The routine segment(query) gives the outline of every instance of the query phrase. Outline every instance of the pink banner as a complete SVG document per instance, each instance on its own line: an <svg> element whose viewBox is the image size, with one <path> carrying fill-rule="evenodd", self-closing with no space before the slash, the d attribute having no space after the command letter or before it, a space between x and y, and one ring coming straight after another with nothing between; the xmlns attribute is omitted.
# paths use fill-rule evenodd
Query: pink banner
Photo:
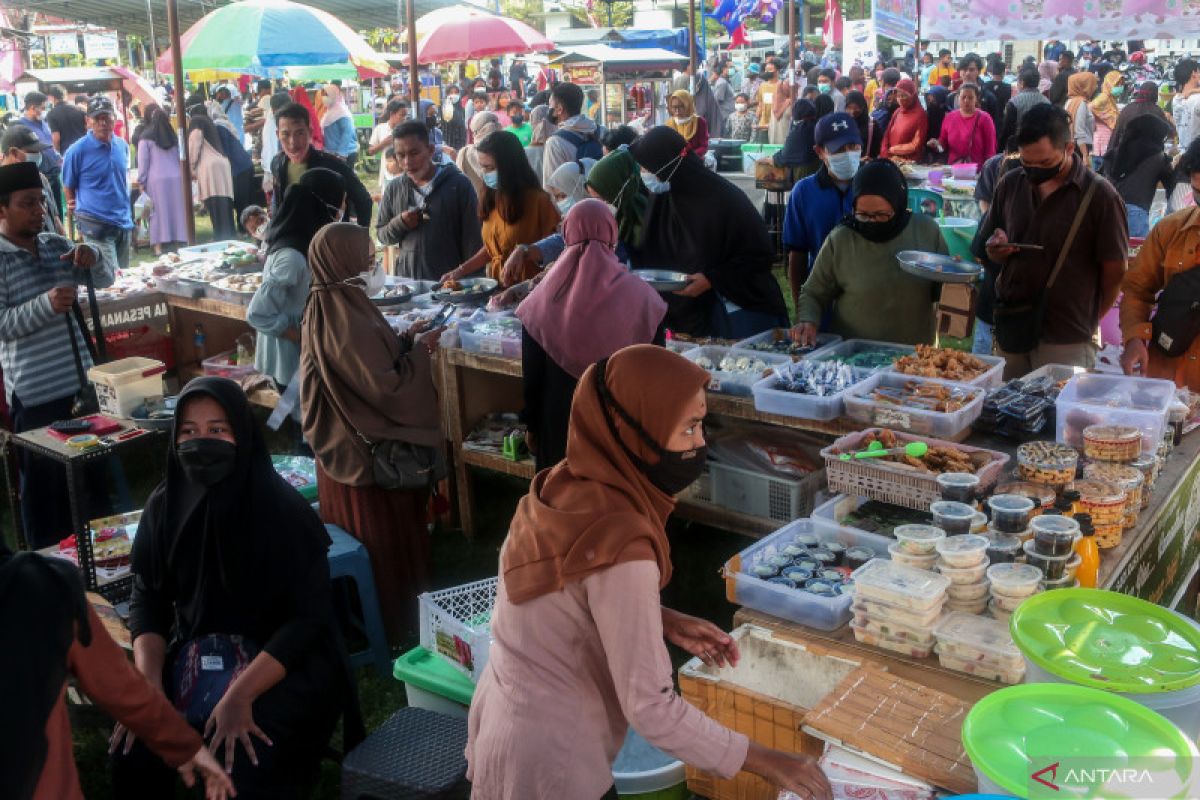
<svg viewBox="0 0 1200 800"><path fill-rule="evenodd" d="M921 0L921 37L937 41L1001 39L1060 39L1066 41L1086 39L1112 40L1125 39L1184 38L1200 35L1200 0Z"/></svg>

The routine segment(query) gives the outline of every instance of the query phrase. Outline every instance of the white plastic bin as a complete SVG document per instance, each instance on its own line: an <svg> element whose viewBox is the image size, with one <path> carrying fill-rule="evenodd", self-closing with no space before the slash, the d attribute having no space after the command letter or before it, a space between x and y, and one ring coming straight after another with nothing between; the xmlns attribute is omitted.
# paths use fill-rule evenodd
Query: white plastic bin
<svg viewBox="0 0 1200 800"><path fill-rule="evenodd" d="M726 371L719 368L721 362L728 357L739 359L745 358L752 362L763 362L767 371L792 363L791 357L786 355L738 350L725 346L705 345L689 350L681 355L694 363L699 364L701 359L706 359L713 364L713 368L708 370L712 377L708 387L709 391L737 396L750 397L755 384L766 376L763 371L744 372L738 371Z"/></svg>
<svg viewBox="0 0 1200 800"><path fill-rule="evenodd" d="M791 353L757 349L755 345L777 341L790 340L790 330L785 328L767 330L746 339L736 342L732 347L737 350L747 350L760 353L772 353L778 355L790 355ZM831 333L818 333L814 347L806 353L791 356L794 359L806 356L821 349L842 341L842 336Z"/></svg>
<svg viewBox="0 0 1200 800"><path fill-rule="evenodd" d="M831 597L825 597L767 582L745 571L762 559L780 553L785 545L792 544L797 534L812 533L823 542L839 542L848 548L858 546L868 547L880 558L888 558L888 539L877 535L838 526L821 519L799 519L787 525L739 552L724 565L723 572L726 582L727 597L731 603L738 604L821 630L833 630L847 623L852 616L850 608L853 598L848 594Z"/></svg>
<svg viewBox="0 0 1200 800"><path fill-rule="evenodd" d="M420 642L422 647L444 658L477 683L486 665L491 642L490 622L495 603L498 581L496 577L459 586L418 595L420 618Z"/></svg>
<svg viewBox="0 0 1200 800"><path fill-rule="evenodd" d="M820 421L832 420L842 415L844 408L843 398L847 390L854 388L855 384L845 390L826 396L803 394L778 388L780 378L776 375L771 375L754 384L752 389L756 410L765 413L771 413ZM866 370L855 370L860 382L867 379L872 373Z"/></svg>
<svg viewBox="0 0 1200 800"><path fill-rule="evenodd" d="M1150 456L1158 450L1167 422L1168 410L1175 397L1175 387L1172 381L1095 373L1086 373L1071 377L1056 401L1056 435L1058 440L1079 450L1083 449L1082 431L1091 424L1124 425L1139 427L1143 432L1142 453Z"/></svg>
<svg viewBox="0 0 1200 800"><path fill-rule="evenodd" d="M117 418L129 418L133 410L144 403L147 398L162 397L164 393L162 374L166 371L165 363L157 360L141 357L128 357L90 368L87 377L94 385L98 399L101 413Z"/></svg>
<svg viewBox="0 0 1200 800"><path fill-rule="evenodd" d="M868 350L882 350L892 352L893 360L902 356L915 353L915 347L909 345L862 339L848 339L843 341L821 348L809 354L806 358L819 361L833 359L843 360L846 358ZM871 369L871 371L884 371L892 368L890 363L883 366Z"/></svg>
<svg viewBox="0 0 1200 800"><path fill-rule="evenodd" d="M936 380L949 383L958 383L987 388L995 388L1003 385L1003 374L1006 362L1002 356L971 354L976 358L990 366L985 372L970 380L956 380L915 375L909 375L893 369L898 374L903 374L907 377L918 378L925 380Z"/></svg>
<svg viewBox="0 0 1200 800"><path fill-rule="evenodd" d="M516 336L506 336L495 331L483 332L478 332L469 325L463 325L458 328L461 346L464 351L491 355L498 355L515 359L521 357L522 349L522 339L518 329Z"/></svg>
<svg viewBox="0 0 1200 800"><path fill-rule="evenodd" d="M895 372L878 373L844 393L845 416L862 423L942 439L957 439L980 416L986 391L982 386L919 378ZM900 389L910 382L921 384L941 384L973 397L959 410L951 412L939 412L878 402L871 395L879 387Z"/></svg>

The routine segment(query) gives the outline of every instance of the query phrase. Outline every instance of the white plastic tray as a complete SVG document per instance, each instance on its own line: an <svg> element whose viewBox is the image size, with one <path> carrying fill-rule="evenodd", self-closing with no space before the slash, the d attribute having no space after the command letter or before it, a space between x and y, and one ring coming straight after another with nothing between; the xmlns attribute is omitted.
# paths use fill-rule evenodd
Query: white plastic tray
<svg viewBox="0 0 1200 800"><path fill-rule="evenodd" d="M858 370L859 382L837 393L826 396L807 395L777 388L780 379L775 375L769 376L755 383L752 389L756 410L765 413L771 413L820 421L832 420L842 415L844 410L843 398L847 391L851 390L872 375L867 370Z"/></svg>
<svg viewBox="0 0 1200 800"><path fill-rule="evenodd" d="M696 364L702 356L708 358L714 365L718 365L727 356L738 358L747 358L753 361L762 361L770 370L793 362L791 357L786 355L738 350L729 347L713 345L703 345L681 353L684 357ZM724 371L715 368L709 371L712 377L708 387L708 391L737 396L749 397L755 384L765 377L761 372L740 372Z"/></svg>
<svg viewBox="0 0 1200 800"><path fill-rule="evenodd" d="M748 350L758 353L767 353L771 352L754 349L753 345L762 342L777 341L777 333L782 333L783 337L789 335L789 330L784 328L771 329L735 343L732 348L740 350ZM776 355L788 355L794 359L803 358L824 348L842 341L842 337L832 333L818 333L814 348L807 353L792 355L788 353L772 353Z"/></svg>
<svg viewBox="0 0 1200 800"><path fill-rule="evenodd" d="M909 375L893 368L894 372L912 377L917 377L927 380L937 380L950 383L958 383L987 388L995 388L1003 385L1003 374L1006 362L1002 356L972 354L976 358L990 366L985 372L968 381L955 381L950 379L926 377L926 376Z"/></svg>
<svg viewBox="0 0 1200 800"><path fill-rule="evenodd" d="M846 416L864 424L944 439L956 439L980 416L986 391L984 387L915 377L895 372L885 372L876 374L846 392L844 399ZM928 411L913 407L892 405L876 402L871 393L879 386L899 388L910 382L943 384L976 395L962 408L953 412Z"/></svg>
<svg viewBox="0 0 1200 800"><path fill-rule="evenodd" d="M1090 424L1128 425L1138 427L1143 431L1142 452L1149 455L1157 451L1167 423L1168 410L1175 397L1175 387L1172 381L1094 373L1087 373L1073 376L1063 389L1056 402L1056 435L1058 440L1079 450L1083 450L1082 431Z"/></svg>

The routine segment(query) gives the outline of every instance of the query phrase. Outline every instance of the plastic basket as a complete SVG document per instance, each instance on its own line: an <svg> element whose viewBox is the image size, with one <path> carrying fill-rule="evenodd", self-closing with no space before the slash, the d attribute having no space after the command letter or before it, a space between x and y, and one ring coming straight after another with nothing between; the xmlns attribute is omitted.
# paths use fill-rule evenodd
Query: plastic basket
<svg viewBox="0 0 1200 800"><path fill-rule="evenodd" d="M878 459L841 460L839 454L860 449L868 430L845 435L820 452L826 463L826 475L829 491L850 495L861 496L917 510L927 510L931 503L940 500L941 494L934 472L919 472L914 469ZM966 452L983 463L975 469L980 481L979 492L987 494L1000 478L1009 459L1007 454L995 451L922 436L895 432L898 446L914 441L922 441L933 447L950 447Z"/></svg>
<svg viewBox="0 0 1200 800"><path fill-rule="evenodd" d="M420 616L420 642L422 647L441 656L477 683L486 665L491 641L490 622L496 599L498 578L489 578L484 580L433 592L424 593L418 596Z"/></svg>
<svg viewBox="0 0 1200 800"><path fill-rule="evenodd" d="M94 385L99 403L101 413L114 417L128 418L134 410L150 397L162 397L164 393L162 376L166 368L162 361L140 357L130 357L91 367L86 375Z"/></svg>
<svg viewBox="0 0 1200 800"><path fill-rule="evenodd" d="M708 465L709 495L706 499L715 504L737 512L782 523L788 523L811 512L817 494L824 485L824 470L817 470L802 478L791 478L746 469L711 461Z"/></svg>
<svg viewBox="0 0 1200 800"><path fill-rule="evenodd" d="M986 391L982 387L965 384L930 380L892 372L877 374L847 391L844 396L845 416L867 425L873 425L940 438L957 439L969 430L972 423L980 416ZM877 387L901 388L910 382L922 384L941 383L974 396L959 410L952 412L938 412L906 406L899 406L876 401L872 394Z"/></svg>
<svg viewBox="0 0 1200 800"><path fill-rule="evenodd" d="M720 370L717 366L727 356L763 362L772 375L775 368L792 363L791 356L759 352L737 351L730 347L711 345L706 345L689 350L681 355L694 363L698 363L700 358L707 358L714 364L714 368L709 370L712 379L707 388L712 392L745 397L751 396L754 385L768 375L763 372L736 372Z"/></svg>
<svg viewBox="0 0 1200 800"><path fill-rule="evenodd" d="M253 374L256 370L253 364L245 365L239 365L233 362L236 356L236 350L229 350L207 358L201 362L204 375L229 378L236 381L249 374Z"/></svg>

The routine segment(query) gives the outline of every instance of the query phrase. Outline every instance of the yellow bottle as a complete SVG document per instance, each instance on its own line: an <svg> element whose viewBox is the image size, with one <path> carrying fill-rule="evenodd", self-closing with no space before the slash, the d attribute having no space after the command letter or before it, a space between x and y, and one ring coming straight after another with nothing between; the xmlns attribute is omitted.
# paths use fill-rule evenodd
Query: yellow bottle
<svg viewBox="0 0 1200 800"><path fill-rule="evenodd" d="M1090 520L1090 515L1077 515L1076 520L1080 522L1080 535L1075 544L1075 551L1081 556L1081 562L1076 574L1076 578L1080 586L1086 588L1095 588L1097 584L1100 561L1099 550L1094 538L1094 529ZM1087 519L1079 519L1083 516Z"/></svg>

